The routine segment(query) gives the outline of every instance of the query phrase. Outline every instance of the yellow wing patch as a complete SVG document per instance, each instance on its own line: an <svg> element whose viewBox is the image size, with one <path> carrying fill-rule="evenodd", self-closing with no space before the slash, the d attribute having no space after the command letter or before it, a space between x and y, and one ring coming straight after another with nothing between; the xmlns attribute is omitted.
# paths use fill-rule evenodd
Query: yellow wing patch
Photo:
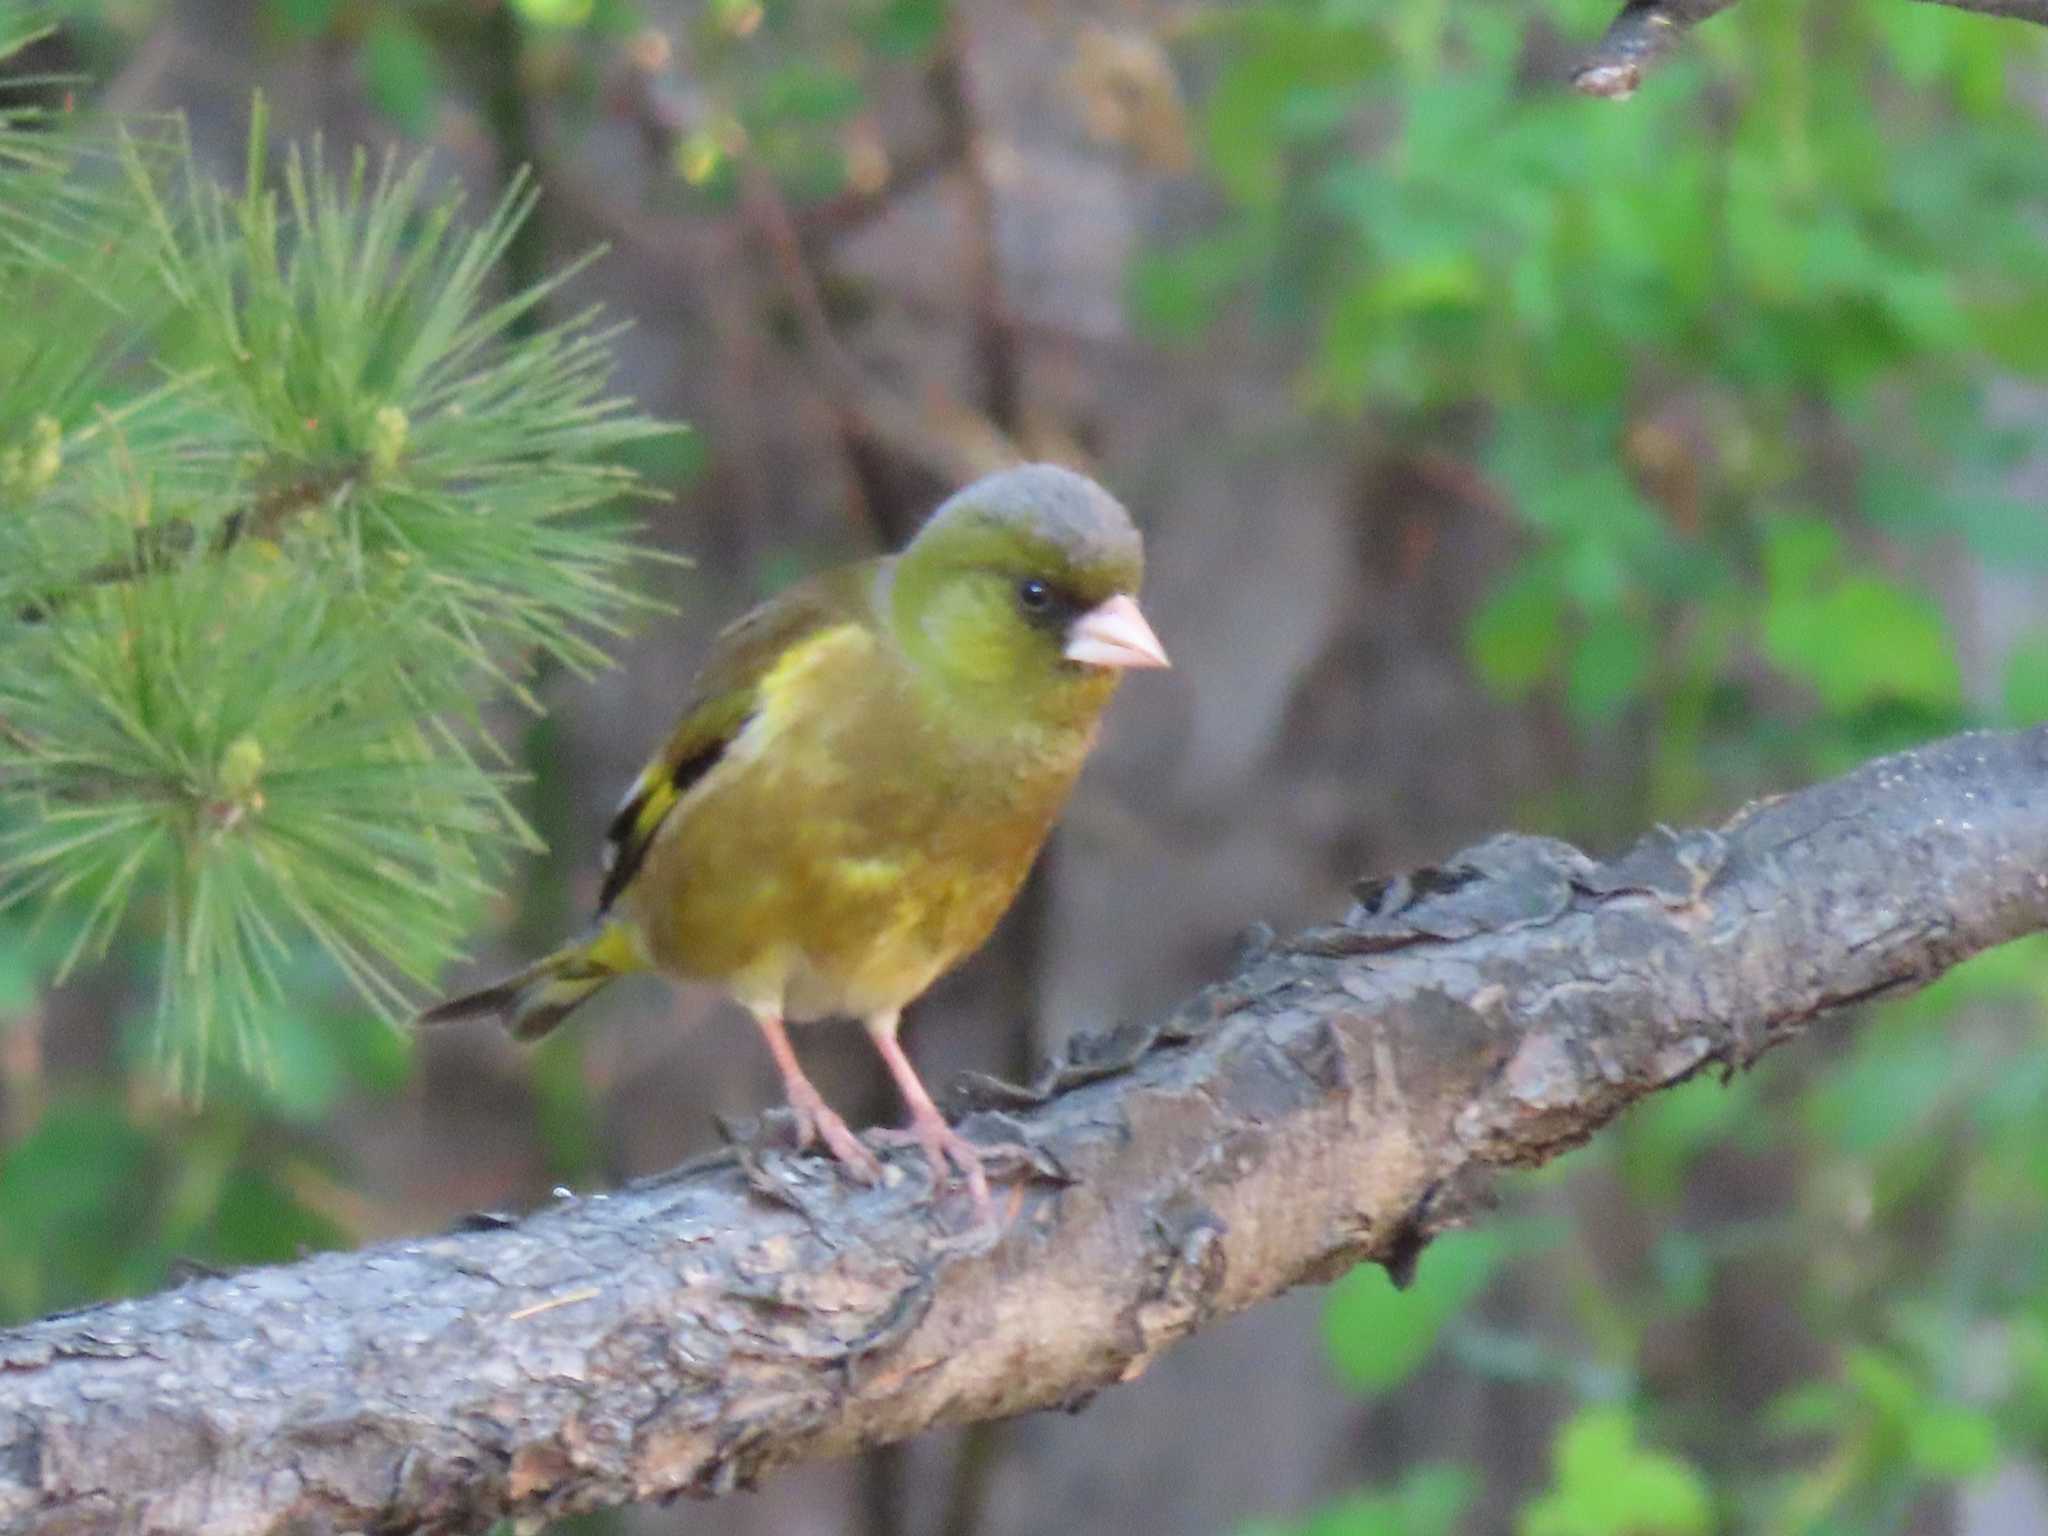
<svg viewBox="0 0 2048 1536"><path fill-rule="evenodd" d="M756 708L742 748L751 757L768 747L793 721L829 702L836 692L846 686L839 669L872 651L875 637L858 624L848 623L829 627L791 647L761 679L756 690Z"/></svg>
<svg viewBox="0 0 2048 1536"><path fill-rule="evenodd" d="M599 913L608 911L639 869L664 822L679 803L731 751L744 758L757 757L791 720L820 701L821 675L849 656L850 643L866 650L873 638L856 624L832 625L791 645L751 689L703 701L688 714L663 753L641 773L621 803L608 832Z"/></svg>

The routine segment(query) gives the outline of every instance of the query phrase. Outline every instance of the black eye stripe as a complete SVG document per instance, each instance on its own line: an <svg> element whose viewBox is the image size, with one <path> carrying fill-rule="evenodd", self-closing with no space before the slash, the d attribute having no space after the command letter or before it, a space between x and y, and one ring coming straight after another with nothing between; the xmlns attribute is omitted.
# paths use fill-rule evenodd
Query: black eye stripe
<svg viewBox="0 0 2048 1536"><path fill-rule="evenodd" d="M1016 582L1014 589L1015 600L1022 617L1034 627L1061 633L1088 605L1057 584L1044 578L1025 578Z"/></svg>

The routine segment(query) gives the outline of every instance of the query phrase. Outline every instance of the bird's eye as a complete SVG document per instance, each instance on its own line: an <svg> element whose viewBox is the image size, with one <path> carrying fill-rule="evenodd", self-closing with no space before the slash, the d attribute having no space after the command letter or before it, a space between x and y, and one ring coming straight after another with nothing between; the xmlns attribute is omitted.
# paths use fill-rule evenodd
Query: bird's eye
<svg viewBox="0 0 2048 1536"><path fill-rule="evenodd" d="M1051 586L1046 582L1036 578L1023 581L1018 588L1018 599L1022 607L1029 612L1044 612L1051 606L1053 596Z"/></svg>

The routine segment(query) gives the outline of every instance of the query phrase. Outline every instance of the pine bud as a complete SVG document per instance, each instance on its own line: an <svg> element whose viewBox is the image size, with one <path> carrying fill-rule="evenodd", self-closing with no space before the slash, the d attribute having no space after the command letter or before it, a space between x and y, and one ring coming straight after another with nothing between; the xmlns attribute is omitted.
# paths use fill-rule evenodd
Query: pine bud
<svg viewBox="0 0 2048 1536"><path fill-rule="evenodd" d="M409 419L403 410L393 405L385 405L375 413L370 434L369 461L374 475L383 476L394 470L403 454L409 435Z"/></svg>
<svg viewBox="0 0 2048 1536"><path fill-rule="evenodd" d="M242 736L230 743L222 757L219 770L219 787L223 797L236 802L246 803L250 801L265 766L264 753L259 743L252 737Z"/></svg>
<svg viewBox="0 0 2048 1536"><path fill-rule="evenodd" d="M47 488L56 478L61 469L63 460L61 426L55 418L46 414L34 417L26 445L10 448L0 455L0 489L24 496L31 496Z"/></svg>

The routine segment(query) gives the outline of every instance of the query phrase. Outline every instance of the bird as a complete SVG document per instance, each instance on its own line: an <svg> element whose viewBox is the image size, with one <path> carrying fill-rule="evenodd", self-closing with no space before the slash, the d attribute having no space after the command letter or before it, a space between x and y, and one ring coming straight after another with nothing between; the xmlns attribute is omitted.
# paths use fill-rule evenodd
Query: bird
<svg viewBox="0 0 2048 1536"><path fill-rule="evenodd" d="M819 1144L864 1183L880 1178L880 1161L810 1083L791 1045L786 1025L846 1017L862 1022L909 1110L908 1128L877 1138L921 1147L939 1189L959 1174L983 1217L992 1209L982 1155L940 1113L897 1037L904 1008L986 940L1015 897L1069 796L1124 672L1171 665L1139 602L1144 543L1125 506L1089 476L1051 464L1025 464L988 474L947 497L899 553L837 567L798 583L743 615L716 636L677 725L621 801L608 832L595 921L577 938L513 975L425 1010L422 1025L490 1016L523 1041L541 1037L619 976L648 971L722 989L752 1016L779 1074L801 1148Z"/></svg>

